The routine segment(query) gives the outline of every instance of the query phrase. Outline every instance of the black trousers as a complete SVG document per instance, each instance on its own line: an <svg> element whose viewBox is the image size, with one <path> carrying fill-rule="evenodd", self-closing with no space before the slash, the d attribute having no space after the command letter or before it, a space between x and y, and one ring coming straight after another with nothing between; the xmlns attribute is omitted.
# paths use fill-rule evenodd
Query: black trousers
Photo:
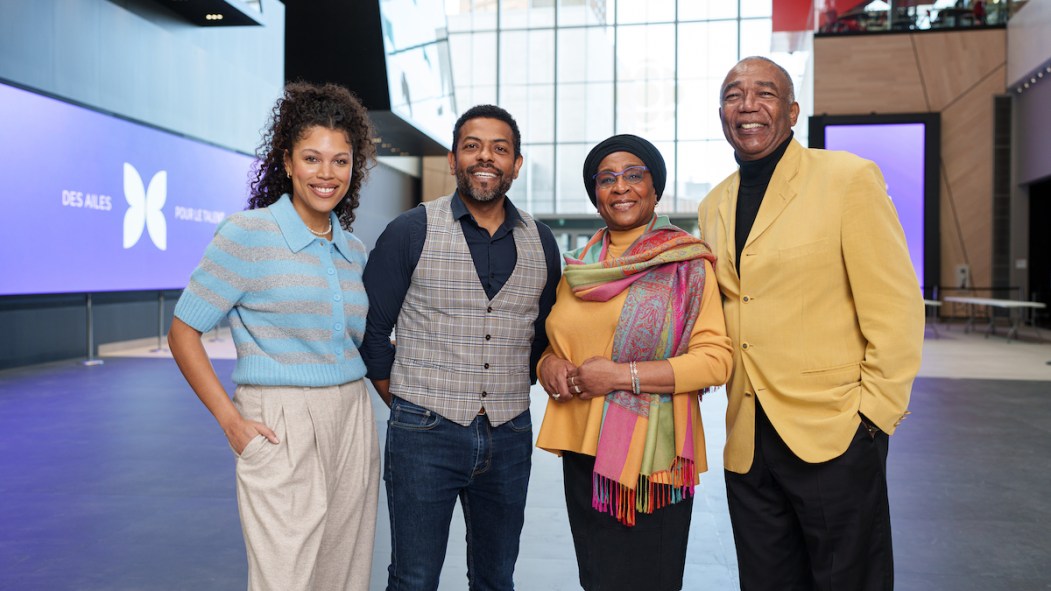
<svg viewBox="0 0 1051 591"><path fill-rule="evenodd" d="M781 591L881 591L893 589L893 560L886 478L886 463L889 437L878 431L873 437L861 424L846 452L833 460L815 464L805 462L794 455L777 433L757 402L754 458L750 471L744 475L726 471L728 503L737 552L742 591L776 590Z"/></svg>
<svg viewBox="0 0 1051 591"><path fill-rule="evenodd" d="M592 508L592 476L595 460L594 456L563 452L564 483L568 515L576 553L581 587L586 591L676 591L681 590L693 502L693 497L657 510L652 514L636 513L636 526L629 527L621 524L613 517Z"/></svg>

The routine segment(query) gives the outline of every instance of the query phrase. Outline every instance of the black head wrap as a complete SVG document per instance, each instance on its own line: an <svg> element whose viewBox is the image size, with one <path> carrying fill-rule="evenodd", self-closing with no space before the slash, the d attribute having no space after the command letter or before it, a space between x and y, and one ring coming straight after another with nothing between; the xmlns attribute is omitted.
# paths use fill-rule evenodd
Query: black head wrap
<svg viewBox="0 0 1051 591"><path fill-rule="evenodd" d="M649 141L641 137L629 134L622 134L613 136L597 144L589 153L585 159L583 167L583 177L586 190L592 203L596 204L595 182L594 177L602 160L610 154L617 152L628 152L641 159L648 169L652 177L658 202L662 196L667 178L667 171L665 161L657 148Z"/></svg>

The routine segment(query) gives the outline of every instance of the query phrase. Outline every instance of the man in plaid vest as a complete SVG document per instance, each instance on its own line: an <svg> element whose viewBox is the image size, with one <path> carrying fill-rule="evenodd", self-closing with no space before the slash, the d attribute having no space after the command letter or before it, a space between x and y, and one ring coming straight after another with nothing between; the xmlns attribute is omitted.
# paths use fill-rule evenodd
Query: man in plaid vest
<svg viewBox="0 0 1051 591"><path fill-rule="evenodd" d="M371 255L363 276L370 303L362 352L371 381L391 410L387 433L384 474L390 515L392 553L387 590L436 590L445 556L452 512L459 498L467 524L467 565L470 590L512 590L531 463L532 443L529 390L535 379L535 365L547 342L543 325L553 303L561 268L557 245L549 228L514 206L506 195L523 162L519 129L510 114L495 105L480 105L467 110L456 123L448 165L457 182L457 191L401 215L387 226ZM396 348L388 337L396 329Z"/></svg>

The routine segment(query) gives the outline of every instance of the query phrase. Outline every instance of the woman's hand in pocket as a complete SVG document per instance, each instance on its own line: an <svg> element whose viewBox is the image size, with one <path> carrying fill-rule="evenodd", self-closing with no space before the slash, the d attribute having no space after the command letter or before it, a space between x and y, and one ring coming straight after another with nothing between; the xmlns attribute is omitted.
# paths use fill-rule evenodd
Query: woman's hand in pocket
<svg viewBox="0 0 1051 591"><path fill-rule="evenodd" d="M274 431L262 423L249 420L239 417L239 420L234 421L230 426L224 426L224 431L232 448L239 456L251 440L258 435L263 435L270 443L275 444L280 443Z"/></svg>

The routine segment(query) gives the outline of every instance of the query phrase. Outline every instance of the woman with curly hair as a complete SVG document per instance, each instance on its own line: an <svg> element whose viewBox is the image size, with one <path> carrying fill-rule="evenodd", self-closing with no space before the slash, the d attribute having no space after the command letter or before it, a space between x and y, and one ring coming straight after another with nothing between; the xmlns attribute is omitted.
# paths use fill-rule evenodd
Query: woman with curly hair
<svg viewBox="0 0 1051 591"><path fill-rule="evenodd" d="M375 156L366 108L348 91L338 85L289 84L275 107L259 153L247 211L225 218L177 304L168 339L173 356L189 384L220 425L235 454L238 504L248 558L249 590L366 590L369 585L378 494L379 456L372 404L364 384L365 367L358 354L368 306L361 279L367 249L350 231L362 183ZM233 377L236 389L231 400L207 358L200 336L225 318L229 319L238 357Z"/></svg>

